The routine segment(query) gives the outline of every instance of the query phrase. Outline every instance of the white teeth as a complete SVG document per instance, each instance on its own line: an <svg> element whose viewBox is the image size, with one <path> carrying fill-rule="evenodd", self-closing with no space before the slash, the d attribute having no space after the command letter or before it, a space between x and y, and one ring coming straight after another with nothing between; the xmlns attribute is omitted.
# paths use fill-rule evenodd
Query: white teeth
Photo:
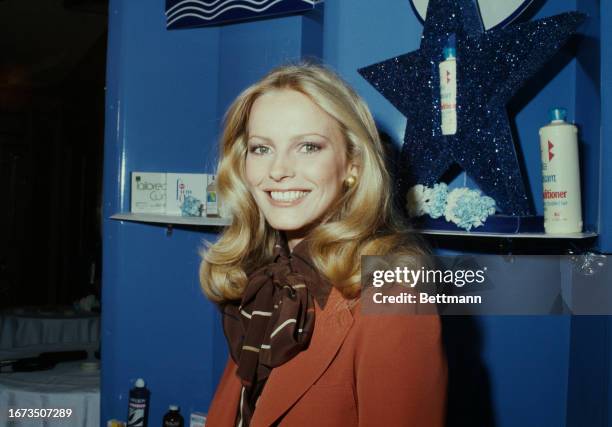
<svg viewBox="0 0 612 427"><path fill-rule="evenodd" d="M281 192L273 191L270 192L272 199L276 201L291 202L305 196L309 192L305 191L283 191Z"/></svg>

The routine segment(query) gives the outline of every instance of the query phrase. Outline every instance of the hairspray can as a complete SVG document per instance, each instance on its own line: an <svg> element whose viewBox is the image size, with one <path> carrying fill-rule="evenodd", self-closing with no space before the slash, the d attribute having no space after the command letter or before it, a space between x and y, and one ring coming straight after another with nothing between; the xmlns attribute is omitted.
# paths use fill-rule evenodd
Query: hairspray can
<svg viewBox="0 0 612 427"><path fill-rule="evenodd" d="M142 378L138 378L135 383L135 387L131 389L129 395L127 427L147 427L148 423L148 414L150 391L145 387L145 383Z"/></svg>
<svg viewBox="0 0 612 427"><path fill-rule="evenodd" d="M449 38L447 45L443 50L443 61L439 63L440 91L441 130L443 135L455 135L457 132L457 69L456 58L455 37L453 33Z"/></svg>
<svg viewBox="0 0 612 427"><path fill-rule="evenodd" d="M577 233L582 231L583 224L581 209L581 200L577 130L576 126L565 122L567 111L562 108L554 108L550 110L551 122L539 130L542 165L544 220L545 232L551 234Z"/></svg>

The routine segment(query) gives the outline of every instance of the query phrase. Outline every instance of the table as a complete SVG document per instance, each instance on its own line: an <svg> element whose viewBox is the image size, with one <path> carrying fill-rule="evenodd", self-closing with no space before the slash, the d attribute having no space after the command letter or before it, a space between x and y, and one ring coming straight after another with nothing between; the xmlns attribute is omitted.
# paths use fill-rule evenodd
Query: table
<svg viewBox="0 0 612 427"><path fill-rule="evenodd" d="M0 313L0 359L12 358L16 354L20 357L25 357L51 351L86 350L92 352L97 349L99 341L100 317L98 313L86 312L79 312L67 309L47 310L33 307L13 309Z"/></svg>
<svg viewBox="0 0 612 427"><path fill-rule="evenodd" d="M46 371L6 373L0 373L0 426L21 427L60 427L98 427L100 422L100 375L99 370L83 370L80 362L68 362L56 365L54 369ZM9 410L18 408L45 409L72 409L71 417L45 418L9 418Z"/></svg>

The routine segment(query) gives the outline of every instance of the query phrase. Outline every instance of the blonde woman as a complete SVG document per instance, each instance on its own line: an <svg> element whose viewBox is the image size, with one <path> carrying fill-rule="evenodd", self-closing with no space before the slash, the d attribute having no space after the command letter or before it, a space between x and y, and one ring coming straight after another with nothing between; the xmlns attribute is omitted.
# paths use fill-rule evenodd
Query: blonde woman
<svg viewBox="0 0 612 427"><path fill-rule="evenodd" d="M390 198L390 180L384 164L383 151L372 116L361 98L333 72L315 64L279 67L240 94L228 110L222 140L218 178L219 192L232 211L234 220L217 241L202 252L200 278L205 294L221 307L230 356L208 412L207 426L442 426L444 417L447 371L441 342L439 318L435 315L366 314L361 312L360 255L421 254L422 250L394 214Z"/></svg>

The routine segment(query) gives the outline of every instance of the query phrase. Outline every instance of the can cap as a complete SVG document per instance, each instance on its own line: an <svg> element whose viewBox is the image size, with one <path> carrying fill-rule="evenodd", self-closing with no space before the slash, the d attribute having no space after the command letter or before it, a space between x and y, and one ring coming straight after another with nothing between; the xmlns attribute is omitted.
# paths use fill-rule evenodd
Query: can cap
<svg viewBox="0 0 612 427"><path fill-rule="evenodd" d="M443 50L443 56L445 60L451 59L455 59L456 57L456 51L455 47L445 47Z"/></svg>
<svg viewBox="0 0 612 427"><path fill-rule="evenodd" d="M456 35L453 33L448 36L445 46L443 48L443 56L444 60L453 59L457 58L456 57Z"/></svg>
<svg viewBox="0 0 612 427"><path fill-rule="evenodd" d="M551 121L565 121L567 116L567 111L565 108L555 107L556 108L552 108L549 112L549 117Z"/></svg>
<svg viewBox="0 0 612 427"><path fill-rule="evenodd" d="M145 386L145 382L142 378L138 378L135 382L135 387L140 388L144 387Z"/></svg>

